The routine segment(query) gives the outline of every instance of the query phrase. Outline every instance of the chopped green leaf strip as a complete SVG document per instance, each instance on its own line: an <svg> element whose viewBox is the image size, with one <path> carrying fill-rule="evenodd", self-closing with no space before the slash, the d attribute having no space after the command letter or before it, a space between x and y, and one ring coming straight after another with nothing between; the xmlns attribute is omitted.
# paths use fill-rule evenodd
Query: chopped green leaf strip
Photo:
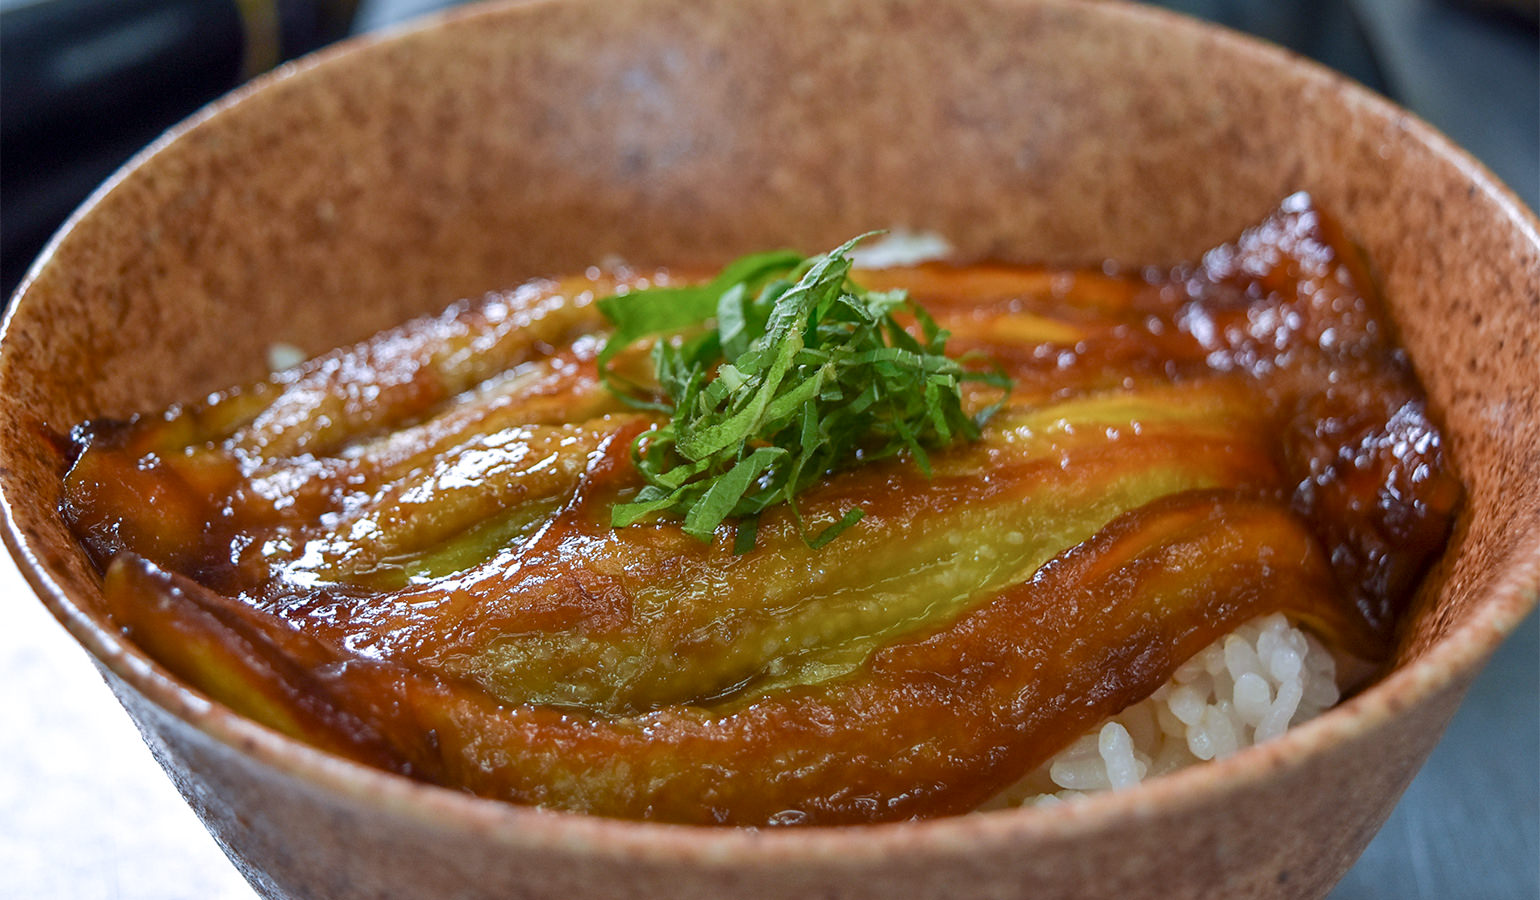
<svg viewBox="0 0 1540 900"><path fill-rule="evenodd" d="M751 551L761 510L787 502L799 522L794 496L826 475L860 463L908 453L923 473L930 475L929 449L979 437L979 428L1000 403L971 418L962 411L960 385L970 380L1008 391L1011 383L1002 373L973 373L945 354L946 331L901 291L869 292L851 281L848 253L866 234L821 257L805 259L786 251L743 257L705 285L646 289L598 301L615 330L598 358L604 384L631 405L668 413L670 420L634 440L631 455L646 484L633 501L614 506L611 523L619 528L659 514L683 517L685 533L710 541L723 521L739 519L733 552ZM609 364L626 346L652 339L656 388L645 388L616 375ZM859 521L863 511L855 507L807 542L819 548ZM893 317L902 311L914 316L923 337L916 338Z"/></svg>
<svg viewBox="0 0 1540 900"><path fill-rule="evenodd" d="M826 528L808 542L809 546L813 549L820 549L863 518L865 512L859 507L853 507L845 513L841 519Z"/></svg>
<svg viewBox="0 0 1540 900"><path fill-rule="evenodd" d="M749 552L754 549L757 534L758 522L758 514L754 513L741 518L737 525L733 551L735 555L741 555Z"/></svg>
<svg viewBox="0 0 1540 900"><path fill-rule="evenodd" d="M738 503L757 477L771 466L774 460L785 455L787 451L779 447L762 447L738 462L726 473L716 478L689 510L685 518L684 529L687 534L705 540L710 539L718 525L732 514Z"/></svg>

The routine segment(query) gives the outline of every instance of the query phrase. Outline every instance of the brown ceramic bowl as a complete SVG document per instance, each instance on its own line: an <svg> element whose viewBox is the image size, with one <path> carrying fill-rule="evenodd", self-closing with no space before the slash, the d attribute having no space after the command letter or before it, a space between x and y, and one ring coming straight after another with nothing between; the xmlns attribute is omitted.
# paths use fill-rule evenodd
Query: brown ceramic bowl
<svg viewBox="0 0 1540 900"><path fill-rule="evenodd" d="M412 32L356 44L279 73L219 104L143 154L72 219L21 289L6 327L0 364L0 473L11 551L46 604L90 652L183 794L259 891L274 897L635 897L1302 896L1322 894L1360 853L1438 738L1479 666L1534 603L1540 563L1540 237L1534 217L1482 167L1419 121L1337 76L1273 48L1158 11L1113 3L1049 2L567 0L478 9ZM47 435L86 418L152 409L261 374L267 345L282 340L316 352L457 299L619 253L636 262L716 262L762 246L822 247L870 227L905 225L943 232L966 254L1070 263L1176 261L1230 237L1296 189L1309 189L1369 250L1410 353L1448 430L1470 496L1451 548L1425 588L1394 671L1351 701L1269 744L1120 793L1050 810L1015 810L885 826L755 832L636 824L514 807L408 781L325 755L240 718L173 679L118 635L103 616L98 578L55 514L62 472Z"/></svg>

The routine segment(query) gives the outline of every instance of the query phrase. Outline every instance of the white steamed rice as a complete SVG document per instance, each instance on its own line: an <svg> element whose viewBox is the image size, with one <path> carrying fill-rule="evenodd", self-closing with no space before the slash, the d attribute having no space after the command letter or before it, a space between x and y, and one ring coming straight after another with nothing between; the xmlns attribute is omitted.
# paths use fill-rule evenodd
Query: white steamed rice
<svg viewBox="0 0 1540 900"><path fill-rule="evenodd" d="M267 347L267 365L270 372L276 373L294 367L304 362L309 357L302 349L292 344L284 342L274 342Z"/></svg>
<svg viewBox="0 0 1540 900"><path fill-rule="evenodd" d="M898 226L889 229L876 238L865 241L856 247L848 256L857 268L876 269L913 265L924 262L948 258L953 252L952 246L943 236L931 231L918 231Z"/></svg>
<svg viewBox="0 0 1540 900"><path fill-rule="evenodd" d="M1310 719L1335 704L1340 697L1336 663L1330 652L1313 636L1293 626L1282 614L1273 614L1249 622L1209 646L1176 670L1171 679L1148 697L1086 733L1054 757L991 801L985 808L1054 804L1102 791L1133 787L1143 780L1195 763L1225 756L1282 734L1289 726Z"/></svg>

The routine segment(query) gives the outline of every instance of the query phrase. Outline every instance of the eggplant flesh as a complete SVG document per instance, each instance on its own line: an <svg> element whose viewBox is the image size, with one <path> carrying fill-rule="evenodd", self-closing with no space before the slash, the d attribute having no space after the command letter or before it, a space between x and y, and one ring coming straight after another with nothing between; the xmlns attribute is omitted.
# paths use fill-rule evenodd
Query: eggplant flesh
<svg viewBox="0 0 1540 900"><path fill-rule="evenodd" d="M665 519L612 529L608 511L639 488L629 447L658 417L623 407L596 377L605 326L591 299L638 281L633 273L538 281L410 323L201 403L125 422L91 421L76 428L59 509L103 575L107 611L125 634L176 676L266 726L367 764L490 797L603 815L697 824L841 824L939 816L975 808L1101 720L1155 691L1188 656L1252 617L1284 610L1344 654L1385 661L1418 580L1442 548L1461 492L1420 389L1355 249L1307 197L1295 196L1264 222L1191 265L1128 274L997 264L936 263L856 274L869 288L903 288L952 334L949 352L1010 375L1015 386L977 440L934 453L930 478L902 457L827 476L797 502L762 514L753 550L736 554L734 522L703 543ZM812 550L804 539L858 505L865 517L829 545ZM979 387L964 398L974 410L1001 397Z"/></svg>

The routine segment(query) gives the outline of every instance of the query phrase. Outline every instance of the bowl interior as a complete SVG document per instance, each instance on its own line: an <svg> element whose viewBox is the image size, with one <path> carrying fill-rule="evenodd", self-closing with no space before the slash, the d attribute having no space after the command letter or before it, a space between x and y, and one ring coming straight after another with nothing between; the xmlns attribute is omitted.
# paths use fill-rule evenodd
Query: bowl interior
<svg viewBox="0 0 1540 900"><path fill-rule="evenodd" d="M1178 262L1233 236L1295 190L1309 190L1369 252L1408 350L1448 433L1469 496L1453 546L1425 588L1398 663L1404 668L1457 637L1467 673L1533 603L1540 554L1540 244L1533 216L1476 164L1413 118L1321 69L1165 13L1115 4L1016 1L714 4L673 0L628 3L575 0L474 10L429 29L330 54L240 93L140 158L73 222L18 294L0 357L0 484L24 568L55 611L113 671L128 676L137 651L113 644L100 607L98 578L55 514L62 468L54 436L87 418L147 411L262 375L267 346L279 340L316 353L455 300L618 255L635 263L713 263L768 245L821 249L866 229L900 226L940 231L966 256L1078 264Z"/></svg>

